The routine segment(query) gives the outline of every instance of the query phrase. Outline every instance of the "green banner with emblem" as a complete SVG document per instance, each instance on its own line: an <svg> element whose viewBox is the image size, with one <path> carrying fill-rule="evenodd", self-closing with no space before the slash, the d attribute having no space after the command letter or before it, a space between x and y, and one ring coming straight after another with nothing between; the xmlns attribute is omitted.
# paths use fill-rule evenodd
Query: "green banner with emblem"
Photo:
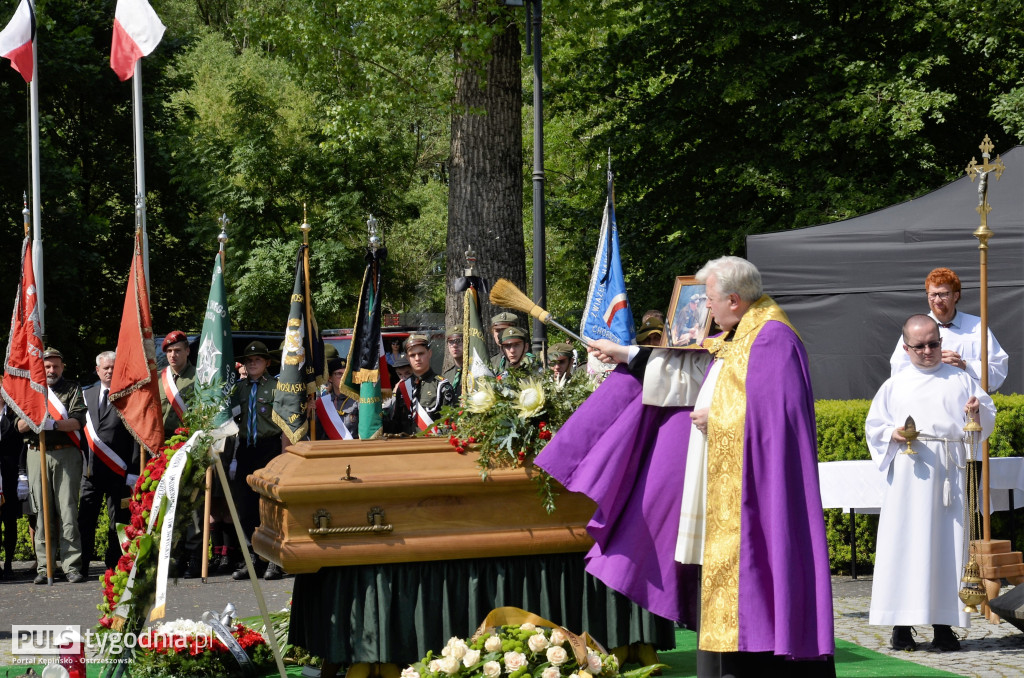
<svg viewBox="0 0 1024 678"><path fill-rule="evenodd" d="M214 404L217 409L212 421L213 429L232 421L231 396L237 380L232 344L232 333L224 280L222 259L219 253L215 259L210 291L200 338L196 367L196 379L201 402Z"/></svg>
<svg viewBox="0 0 1024 678"><path fill-rule="evenodd" d="M299 249L296 263L294 283L281 357L281 368L274 396L272 418L293 444L308 436L311 410L307 405L325 379L324 346L313 314L307 278L308 258L308 245L302 245Z"/></svg>

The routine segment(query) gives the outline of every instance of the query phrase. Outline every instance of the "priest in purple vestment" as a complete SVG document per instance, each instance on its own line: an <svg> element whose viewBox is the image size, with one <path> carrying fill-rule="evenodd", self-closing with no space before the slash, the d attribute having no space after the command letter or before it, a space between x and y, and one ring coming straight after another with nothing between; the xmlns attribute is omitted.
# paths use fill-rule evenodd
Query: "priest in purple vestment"
<svg viewBox="0 0 1024 678"><path fill-rule="evenodd" d="M698 676L796 675L835 676L832 598L826 537L818 481L814 405L805 349L782 309L763 293L759 271L748 261L732 256L710 261L697 275L707 286L709 309L724 333L704 343L714 357L693 409L644 405L641 393L651 380L674 378L649 368L663 351L593 341L590 351L606 362L623 363L562 429L536 461L569 489L587 492L599 506L589 529L597 544L589 555L588 571L650 610L699 627ZM652 497L671 493L672 501L653 502ZM663 373L679 361L665 360Z"/></svg>

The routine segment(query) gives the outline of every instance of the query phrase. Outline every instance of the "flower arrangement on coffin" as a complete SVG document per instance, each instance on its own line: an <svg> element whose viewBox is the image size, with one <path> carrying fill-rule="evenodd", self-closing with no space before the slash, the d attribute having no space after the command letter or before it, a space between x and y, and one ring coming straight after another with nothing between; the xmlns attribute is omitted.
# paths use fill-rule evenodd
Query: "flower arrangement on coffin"
<svg viewBox="0 0 1024 678"><path fill-rule="evenodd" d="M431 651L420 661L402 670L402 678L498 678L506 675L510 678L611 678L618 676L625 678L644 678L662 666L657 665L620 673L618 661L615 656L590 647L577 653L570 644L570 635L562 628L547 628L529 623L518 625L504 625L490 632L480 633L467 641L454 636L437 656Z"/></svg>
<svg viewBox="0 0 1024 678"><path fill-rule="evenodd" d="M158 625L140 636L131 671L132 678L155 678L187 676L194 678L230 678L243 675L243 670L226 645L216 637L212 628L203 622L180 619ZM229 626L231 635L252 663L256 675L262 674L272 666L274 660L271 650L261 634L240 623Z"/></svg>
<svg viewBox="0 0 1024 678"><path fill-rule="evenodd" d="M427 432L434 435L449 435L449 442L457 453L465 454L471 450L478 452L477 463L483 479L495 468L516 468L528 466L552 438L569 417L594 390L595 383L582 371L574 372L565 384L559 385L550 374L538 375L536 371L514 368L505 375L494 378L484 377L477 380L480 385L478 389L464 397L462 405L443 409L438 419L439 424ZM553 482L549 475L537 469L533 475L543 505L550 514L555 509Z"/></svg>

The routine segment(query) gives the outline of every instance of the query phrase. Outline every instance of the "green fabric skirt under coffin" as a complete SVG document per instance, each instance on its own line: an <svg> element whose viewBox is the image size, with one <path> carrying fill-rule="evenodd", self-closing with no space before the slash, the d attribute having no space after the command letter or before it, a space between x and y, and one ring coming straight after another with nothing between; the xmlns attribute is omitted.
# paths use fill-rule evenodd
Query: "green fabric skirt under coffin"
<svg viewBox="0 0 1024 678"><path fill-rule="evenodd" d="M452 636L469 637L492 608L514 605L539 615L577 633L586 631L609 649L635 642L649 643L661 651L675 647L675 623L647 612L585 572L583 554L546 555L322 568L319 572L295 576L289 642L329 661L346 665L358 662L392 662L403 666L422 658L428 650L440 651Z"/></svg>

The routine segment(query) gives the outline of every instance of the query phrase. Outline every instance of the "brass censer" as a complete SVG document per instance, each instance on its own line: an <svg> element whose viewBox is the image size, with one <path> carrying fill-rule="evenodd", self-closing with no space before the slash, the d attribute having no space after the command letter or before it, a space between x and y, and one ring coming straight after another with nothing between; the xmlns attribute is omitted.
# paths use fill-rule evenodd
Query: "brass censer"
<svg viewBox="0 0 1024 678"><path fill-rule="evenodd" d="M964 533L965 562L958 596L965 605L964 612L979 612L978 606L987 600L987 596L980 573L980 569L974 553L970 551L970 543L979 537L980 531L977 490L978 486L978 465L975 461L982 432L981 426L970 413L964 428L964 442L967 453L966 466L964 514Z"/></svg>
<svg viewBox="0 0 1024 678"><path fill-rule="evenodd" d="M901 432L901 434L907 441L907 449L900 452L903 454L916 455L917 453L912 447L912 442L918 439L920 433L916 428L915 422L912 416L908 416Z"/></svg>

